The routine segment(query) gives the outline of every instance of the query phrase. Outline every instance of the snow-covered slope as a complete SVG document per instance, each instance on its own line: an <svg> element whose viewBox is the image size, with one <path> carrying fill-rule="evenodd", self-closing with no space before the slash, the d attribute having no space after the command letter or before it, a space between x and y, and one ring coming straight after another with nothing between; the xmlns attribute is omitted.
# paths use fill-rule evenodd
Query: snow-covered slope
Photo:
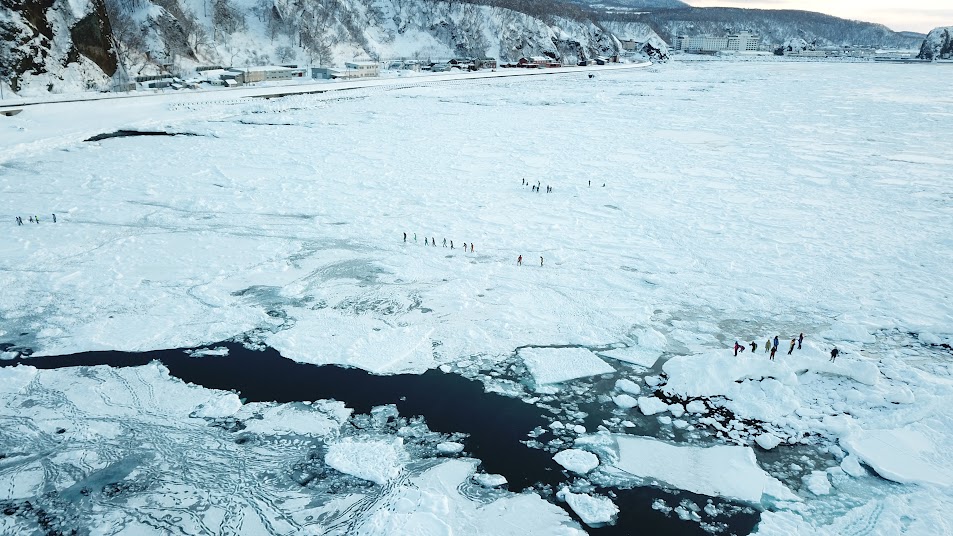
<svg viewBox="0 0 953 536"><path fill-rule="evenodd" d="M339 65L350 59L412 58L422 60L442 60L463 56L516 60L523 56L544 55L573 63L584 58L619 53L620 45L616 38L591 20L553 14L542 18L507 8L456 2L432 2L420 0L323 0L305 3L288 0L152 0L125 2L118 0L56 0L48 9L42 0L27 0L22 8L10 10L0 22L3 38L14 44L16 57L12 87L24 94L107 88L119 61L119 74L124 77L156 74L167 69L182 75L199 65L255 65L266 64ZM657 54L662 40L656 38L649 51Z"/></svg>
<svg viewBox="0 0 953 536"><path fill-rule="evenodd" d="M47 91L73 91L93 89L105 84L117 68L116 59L109 42L110 29L103 0L0 0L0 82L6 90Z"/></svg>
<svg viewBox="0 0 953 536"><path fill-rule="evenodd" d="M953 26L936 28L929 33L920 48L919 58L928 60L937 59L944 57L948 58L953 55Z"/></svg>
<svg viewBox="0 0 953 536"><path fill-rule="evenodd" d="M912 48L918 45L922 37L905 33L897 33L882 25L860 21L848 20L820 13L796 10L773 10L726 8L712 8L664 9L638 15L619 15L627 19L646 23L667 40L676 35L722 35L729 31L751 31L761 36L764 46L777 45L793 37L801 37L820 46L841 45Z"/></svg>
<svg viewBox="0 0 953 536"><path fill-rule="evenodd" d="M669 50L668 46L665 42L648 24L637 22L603 21L599 24L621 40L631 40L642 44L640 51L647 56L652 57L665 58L668 54Z"/></svg>

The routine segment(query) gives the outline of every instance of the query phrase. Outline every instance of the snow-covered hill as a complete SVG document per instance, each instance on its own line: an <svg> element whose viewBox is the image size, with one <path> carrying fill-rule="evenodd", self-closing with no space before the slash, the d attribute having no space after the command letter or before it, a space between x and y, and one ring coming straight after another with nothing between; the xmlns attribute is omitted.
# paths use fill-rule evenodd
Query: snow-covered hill
<svg viewBox="0 0 953 536"><path fill-rule="evenodd" d="M621 19L646 23L668 42L676 35L723 35L727 32L738 31L750 31L761 36L764 48L777 46L794 37L799 37L818 46L845 45L899 48L914 48L919 45L922 35L895 32L880 24L845 19L814 12L791 10L770 10L727 8L690 8L686 9L662 9L640 14L625 14L616 16Z"/></svg>
<svg viewBox="0 0 953 536"><path fill-rule="evenodd" d="M293 0L57 0L26 0L0 18L0 35L11 44L12 57L8 86L24 95L109 88L112 75L125 78L156 74L164 70L183 74L200 65L245 65L268 64L337 65L354 58L381 60L396 58L438 60L461 56L498 58L503 61L534 55L543 55L574 63L583 58L616 54L622 49L618 39L597 24L568 10L541 17L493 5L421 0L320 0L304 3ZM647 27L638 33L654 43L645 50L658 54L662 41ZM537 12L540 5L533 5L527 12Z"/></svg>
<svg viewBox="0 0 953 536"><path fill-rule="evenodd" d="M110 43L110 28L103 0L0 0L0 82L6 89L36 88L40 91L53 91L67 88L76 90L93 89L106 84L117 68L117 62Z"/></svg>
<svg viewBox="0 0 953 536"><path fill-rule="evenodd" d="M920 48L919 58L931 60L945 57L950 58L953 54L953 26L947 27L939 27L934 29L927 35Z"/></svg>

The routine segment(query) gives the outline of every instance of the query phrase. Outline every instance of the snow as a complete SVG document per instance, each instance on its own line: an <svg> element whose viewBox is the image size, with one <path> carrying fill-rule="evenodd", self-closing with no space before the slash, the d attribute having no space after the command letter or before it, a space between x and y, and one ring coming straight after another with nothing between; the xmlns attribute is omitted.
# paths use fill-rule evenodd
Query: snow
<svg viewBox="0 0 953 536"><path fill-rule="evenodd" d="M613 402L618 406L622 408L627 409L634 407L638 404L638 400L626 394L622 394L613 397Z"/></svg>
<svg viewBox="0 0 953 536"><path fill-rule="evenodd" d="M804 479L805 484L809 491L815 495L828 495L831 491L831 486L826 471L812 471L810 474L805 476Z"/></svg>
<svg viewBox="0 0 953 536"><path fill-rule="evenodd" d="M612 522L619 513L619 509L609 498L597 495L593 495L572 493L568 488L564 488L557 492L557 497L566 502L585 524L591 527L598 527Z"/></svg>
<svg viewBox="0 0 953 536"><path fill-rule="evenodd" d="M849 475L855 477L861 477L867 474L866 470L862 467L858 458L852 454L844 457L840 464L840 468Z"/></svg>
<svg viewBox="0 0 953 536"><path fill-rule="evenodd" d="M888 430L869 430L857 431L841 441L843 447L854 456L877 472L880 476L896 482L930 484L947 487L953 487L953 453L949 450L948 434L940 434L928 427L918 423L898 429ZM855 474L857 469L853 469L848 474Z"/></svg>
<svg viewBox="0 0 953 536"><path fill-rule="evenodd" d="M458 454L464 450L464 446L462 443L454 442L443 442L436 445L437 451L444 454Z"/></svg>
<svg viewBox="0 0 953 536"><path fill-rule="evenodd" d="M640 410L644 415L652 415L667 411L670 406L660 399L653 397L639 397L637 402Z"/></svg>
<svg viewBox="0 0 953 536"><path fill-rule="evenodd" d="M398 437L385 439L359 439L348 437L329 445L324 461L334 469L380 485L383 485L399 476L407 460L408 456L403 446L403 439Z"/></svg>
<svg viewBox="0 0 953 536"><path fill-rule="evenodd" d="M748 447L721 445L706 447L670 444L653 438L616 434L607 437L591 436L577 440L577 446L580 442L597 445L604 444L607 439L613 444L614 460L603 460L603 468L609 467L619 471L618 476L623 479L634 477L655 480L672 487L706 495L727 497L754 504L760 504L764 495L784 500L796 500L796 496L779 481L760 468L752 449Z"/></svg>
<svg viewBox="0 0 953 536"><path fill-rule="evenodd" d="M490 488L502 486L508 482L504 476L496 474L479 473L472 476L473 480L483 487Z"/></svg>
<svg viewBox="0 0 953 536"><path fill-rule="evenodd" d="M624 378L616 381L615 387L616 389L624 392L625 393L636 395L640 394L641 389L639 385L633 381Z"/></svg>
<svg viewBox="0 0 953 536"><path fill-rule="evenodd" d="M762 448L766 450L770 450L778 446L782 441L779 437L771 433L764 433L759 435L755 438L755 442Z"/></svg>
<svg viewBox="0 0 953 536"><path fill-rule="evenodd" d="M599 464L599 460L597 456L589 452L577 449L567 449L556 454L552 457L556 462L568 470L578 474L585 474L596 468Z"/></svg>
<svg viewBox="0 0 953 536"><path fill-rule="evenodd" d="M567 512L531 493L511 495L483 504L467 499L461 492L461 484L472 475L478 462L474 460L447 460L387 492L387 499L374 504L364 512L360 525L362 535L413 535L426 534L445 535L460 534L522 536L526 535L585 536L584 532L572 526Z"/></svg>
<svg viewBox="0 0 953 536"><path fill-rule="evenodd" d="M532 375L536 385L541 386L560 383L575 379L614 372L616 370L585 348L524 348L519 350L519 355Z"/></svg>

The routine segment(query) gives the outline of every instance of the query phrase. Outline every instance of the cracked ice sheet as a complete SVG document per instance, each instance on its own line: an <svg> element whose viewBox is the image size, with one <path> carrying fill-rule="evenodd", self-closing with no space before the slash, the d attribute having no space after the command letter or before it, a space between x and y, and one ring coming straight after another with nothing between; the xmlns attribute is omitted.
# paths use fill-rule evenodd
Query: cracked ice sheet
<svg viewBox="0 0 953 536"><path fill-rule="evenodd" d="M449 536L454 534L516 536L532 535L549 536L583 536L587 533L577 528L565 511L532 493L510 495L481 505L461 495L461 487L474 472L479 462L475 460L460 459L446 461L405 482L390 491L384 500L379 501L365 512L360 533L367 536L416 535L424 534Z"/></svg>
<svg viewBox="0 0 953 536"><path fill-rule="evenodd" d="M764 495L780 500L798 500L796 496L779 481L761 469L750 447L719 445L705 447L686 445L675 445L652 438L619 434L595 434L578 438L574 444L578 447L589 447L605 455L602 459L602 469L613 476L624 481L634 478L656 480L666 485L704 495L732 498L754 504L761 504Z"/></svg>
<svg viewBox="0 0 953 536"><path fill-rule="evenodd" d="M425 530L437 530L436 534L584 536L565 511L535 495L498 492L477 501L460 492L480 462L473 460L450 460L422 470L387 470L388 486L376 486L367 494L324 494L303 486L289 474L312 457L317 445L312 439L333 442L336 454L347 458L347 469L366 477L379 474L371 451L380 439L334 441L351 411L340 402L233 404L235 394L190 385L169 376L167 368L155 363L119 369L104 366L40 370L27 366L0 368L0 451L7 455L0 466L0 500L19 506L25 500L46 513L49 530L86 529L93 533L147 534L181 532L192 534L282 534L331 533L388 534L419 534ZM38 528L33 518L16 512L0 516L0 534L15 536L34 534ZM249 425L239 433L215 424L213 417L229 417ZM394 449L399 451L399 438L393 438Z"/></svg>
<svg viewBox="0 0 953 536"><path fill-rule="evenodd" d="M568 381L573 379L615 372L615 369L599 358L586 348L521 348L518 353L531 374L537 387L543 387Z"/></svg>

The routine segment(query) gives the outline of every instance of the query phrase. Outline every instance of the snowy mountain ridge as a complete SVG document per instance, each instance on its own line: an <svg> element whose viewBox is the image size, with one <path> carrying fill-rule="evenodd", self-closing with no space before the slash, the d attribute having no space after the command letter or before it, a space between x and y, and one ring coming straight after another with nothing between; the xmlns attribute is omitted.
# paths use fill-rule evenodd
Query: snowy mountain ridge
<svg viewBox="0 0 953 536"><path fill-rule="evenodd" d="M711 8L660 9L645 13L613 14L611 19L641 22L649 25L670 44L676 35L698 36L703 35L723 35L730 32L749 31L761 36L763 48L773 47L797 37L820 46L838 46L843 45L900 48L916 48L923 38L922 34L906 32L895 32L883 25L867 22L843 19L820 13L796 10L773 10L730 8Z"/></svg>
<svg viewBox="0 0 953 536"><path fill-rule="evenodd" d="M199 65L255 65L268 64L339 65L351 59L383 60L401 58L438 61L463 56L497 58L504 61L535 55L552 57L567 63L621 52L620 40L593 21L574 16L572 9L554 10L550 15L536 16L496 5L420 0L324 0L302 3L287 0L28 0L16 4L0 22L0 36L7 45L8 86L23 94L75 91L110 87L114 74L125 79L167 71L184 73ZM639 32L654 41L650 51L668 51L650 29ZM84 32L100 35L99 46L81 46L90 40ZM525 11L539 13L542 4L529 6ZM47 25L55 25L56 31L46 31ZM13 6L16 0L0 0Z"/></svg>

